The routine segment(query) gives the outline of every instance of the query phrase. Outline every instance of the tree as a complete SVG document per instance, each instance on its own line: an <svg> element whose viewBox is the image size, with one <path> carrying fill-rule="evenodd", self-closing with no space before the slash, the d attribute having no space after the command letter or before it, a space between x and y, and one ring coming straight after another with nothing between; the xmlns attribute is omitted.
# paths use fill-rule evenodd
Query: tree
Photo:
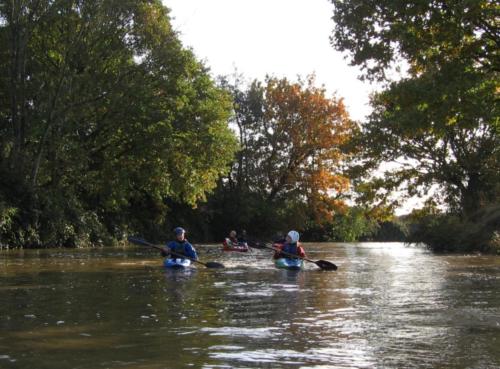
<svg viewBox="0 0 500 369"><path fill-rule="evenodd" d="M0 50L0 178L0 200L17 209L19 234L29 227L36 230L30 239L17 240L17 244L73 243L95 232L91 228L99 228L101 233L137 228L138 207L142 217L164 219L167 198L194 205L216 186L218 177L226 172L234 154L236 139L226 124L230 115L230 96L215 86L203 64L196 60L192 52L183 48L169 22L168 9L162 6L161 1L132 0L68 1L16 1L2 2L0 9L0 39L5 47ZM141 204L149 204L145 210Z"/></svg>
<svg viewBox="0 0 500 369"><path fill-rule="evenodd" d="M353 242L358 241L362 238L372 236L377 232L379 226L374 218L367 216L366 210L358 207L353 207L346 210L343 214L339 214L339 216L335 217L332 227L332 240L339 242Z"/></svg>
<svg viewBox="0 0 500 369"><path fill-rule="evenodd" d="M400 161L402 165L386 172L384 180L379 182L389 191L404 185L410 195L422 193L437 184L442 190L444 202L451 208L468 215L489 202L498 202L500 191L500 149L499 140L500 126L498 106L498 48L500 40L496 18L497 4L490 0L420 1L332 1L335 7L334 14L335 28L331 43L339 50L350 52L351 64L361 66L367 79L387 80L387 71L403 60L409 65L406 77L388 84L385 90L375 95L372 100L373 112L362 129L357 142L362 145L362 167L367 170L376 168L383 162Z"/></svg>
<svg viewBox="0 0 500 369"><path fill-rule="evenodd" d="M255 80L245 92L235 86L231 88L235 101L235 124L241 138L242 149L239 153L239 159L234 163L227 186L230 190L254 199L252 208L258 223L263 223L263 227L278 229L288 227L306 228L313 223L325 223L331 220L335 209L344 205L342 197L348 187L348 179L341 174L341 167L347 156L342 147L350 138L355 127L349 118L341 99L325 97L325 90L314 86L314 78L310 77L305 81L291 82L286 79L267 77L264 83ZM235 204L235 196L229 196Z"/></svg>

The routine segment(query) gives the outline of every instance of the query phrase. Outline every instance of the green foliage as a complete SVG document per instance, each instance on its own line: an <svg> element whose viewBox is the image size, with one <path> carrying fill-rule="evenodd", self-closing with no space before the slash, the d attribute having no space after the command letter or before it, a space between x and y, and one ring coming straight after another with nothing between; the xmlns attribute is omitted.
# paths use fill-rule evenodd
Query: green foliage
<svg viewBox="0 0 500 369"><path fill-rule="evenodd" d="M387 71L404 61L408 64L407 76L398 81L387 84L385 89L372 98L373 111L356 140L360 148L360 159L352 173L356 173L361 181L366 181L383 162L397 162L401 165L387 169L382 178L376 178L370 188L375 201L386 201L394 190L406 190L407 195L424 195L432 187L441 189L437 199L453 210L461 212L469 216L488 203L498 203L500 176L500 123L498 106L498 47L500 40L496 23L498 6L491 0L469 1L465 0L422 2L418 1L331 1L335 6L333 44L338 50L350 52L352 64L361 66L369 79L387 80Z"/></svg>
<svg viewBox="0 0 500 369"><path fill-rule="evenodd" d="M473 68L493 72L498 66L497 54L499 39L497 25L498 4L491 0L458 0L448 1L440 0L431 2L394 0L380 0L376 2L369 2L361 0L330 0L335 8L333 19L335 26L331 41L336 49L351 53L351 64L361 66L366 77L373 79L387 79L387 71L403 60L410 64L410 75L417 75L430 69L438 68L451 62L465 62Z"/></svg>
<svg viewBox="0 0 500 369"><path fill-rule="evenodd" d="M18 210L14 207L8 205L4 202L0 200L0 249L4 247L10 247L2 240L12 239L14 235L10 234L13 227Z"/></svg>
<svg viewBox="0 0 500 369"><path fill-rule="evenodd" d="M337 215L334 219L332 227L332 241L352 242L361 240L360 239L369 237L376 233L378 228L378 224L375 219L369 217L364 209L355 207L349 209L343 214Z"/></svg>
<svg viewBox="0 0 500 369"><path fill-rule="evenodd" d="M410 233L408 224L400 220L394 220L392 221L385 221L379 224L379 226L375 234L370 238L374 241L383 242L406 242L408 239Z"/></svg>
<svg viewBox="0 0 500 369"><path fill-rule="evenodd" d="M116 1L112 0L56 2L45 1L4 2L0 10L0 39L5 47L0 50L0 171L3 182L0 187L7 207L17 207L21 223L10 222L11 234L21 235L27 229L33 229L34 239L8 237L8 242L19 245L61 245L76 246L92 243L108 243L123 233L115 230L142 231L141 222L136 220L135 207L144 202L155 204L150 211L143 208L141 215L161 223L164 219L159 213L166 209L161 203L170 198L193 206L215 188L218 178L226 172L236 150L236 139L227 125L231 106L230 96L214 84L204 66L196 59L191 51L183 48L170 24L167 10L159 1ZM23 188L23 196L33 200L16 204L14 187ZM16 182L19 186L10 186L7 181Z"/></svg>
<svg viewBox="0 0 500 369"><path fill-rule="evenodd" d="M464 252L468 253L477 251L489 253L500 254L500 244L499 240L500 228L500 206L496 205L492 205L484 208L477 212L468 220L453 214L427 214L413 219L417 221L417 225L411 233L409 238L411 242L422 242L435 252Z"/></svg>

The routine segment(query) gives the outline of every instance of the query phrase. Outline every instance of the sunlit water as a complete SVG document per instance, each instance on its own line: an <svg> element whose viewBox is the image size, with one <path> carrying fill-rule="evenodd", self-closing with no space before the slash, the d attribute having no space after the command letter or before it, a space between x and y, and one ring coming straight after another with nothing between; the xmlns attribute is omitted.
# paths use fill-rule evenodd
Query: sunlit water
<svg viewBox="0 0 500 369"><path fill-rule="evenodd" d="M157 252L142 248L76 250L0 251L0 368L73 368L84 369L107 368L148 369L167 368L500 368L500 258L481 256L435 256L418 247L393 243L373 244L305 244L309 258L329 260L340 266L337 272L322 271L314 264L308 262L306 270L298 272L274 269L268 250L257 250L250 254L222 253L214 247L199 247L201 260L223 262L226 269L208 269L200 265L188 271L164 270Z"/></svg>

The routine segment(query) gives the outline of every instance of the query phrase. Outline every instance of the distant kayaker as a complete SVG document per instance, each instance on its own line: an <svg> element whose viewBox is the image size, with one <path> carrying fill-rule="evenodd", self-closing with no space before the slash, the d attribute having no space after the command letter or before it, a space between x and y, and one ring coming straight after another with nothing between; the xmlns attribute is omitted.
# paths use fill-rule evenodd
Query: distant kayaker
<svg viewBox="0 0 500 369"><path fill-rule="evenodd" d="M248 236L247 232L244 228L238 237L239 246L240 244L249 248L249 251L251 251L250 247L261 248L263 248L262 247L259 242L260 241L257 241L251 237Z"/></svg>
<svg viewBox="0 0 500 369"><path fill-rule="evenodd" d="M235 230L231 230L229 233L229 236L226 238L234 245L238 245L238 243L237 232Z"/></svg>
<svg viewBox="0 0 500 369"><path fill-rule="evenodd" d="M181 227L177 227L174 229L175 237L176 239L167 243L166 250L162 252L162 256L168 256L175 259L181 257L178 255L184 256L191 259L197 260L198 258L195 248L189 242L185 237L186 231ZM175 252L175 254L169 254L169 251Z"/></svg>
<svg viewBox="0 0 500 369"><path fill-rule="evenodd" d="M273 244L274 247L286 253L296 255L303 258L307 256L303 248L299 243L299 233L294 230L290 230L287 235L284 243L277 243ZM273 256L274 259L285 258L290 257L278 251L277 250Z"/></svg>
<svg viewBox="0 0 500 369"><path fill-rule="evenodd" d="M244 244L248 243L247 242L247 234L246 230L242 230L241 233L241 235L237 238L239 243Z"/></svg>

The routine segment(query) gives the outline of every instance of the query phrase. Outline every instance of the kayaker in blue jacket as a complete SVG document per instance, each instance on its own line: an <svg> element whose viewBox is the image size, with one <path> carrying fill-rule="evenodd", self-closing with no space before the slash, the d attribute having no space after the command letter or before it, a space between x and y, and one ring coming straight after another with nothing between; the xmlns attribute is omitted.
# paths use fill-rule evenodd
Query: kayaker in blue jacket
<svg viewBox="0 0 500 369"><path fill-rule="evenodd" d="M168 255L168 251L172 251L180 255L169 254L169 258L179 258L179 255L185 256L192 259L197 260L198 258L195 248L189 242L185 237L185 230L181 227L175 227L174 231L176 239L167 243L166 251L162 252L163 257Z"/></svg>
<svg viewBox="0 0 500 369"><path fill-rule="evenodd" d="M238 242L244 244L248 243L247 242L247 234L246 230L243 229L241 232L241 234L238 238Z"/></svg>
<svg viewBox="0 0 500 369"><path fill-rule="evenodd" d="M290 257L282 253L279 251L283 251L289 254L296 255L302 258L306 257L305 251L298 241L299 241L299 234L296 230L291 230L287 235L284 243L274 243L273 246L277 250L273 256L274 259Z"/></svg>

